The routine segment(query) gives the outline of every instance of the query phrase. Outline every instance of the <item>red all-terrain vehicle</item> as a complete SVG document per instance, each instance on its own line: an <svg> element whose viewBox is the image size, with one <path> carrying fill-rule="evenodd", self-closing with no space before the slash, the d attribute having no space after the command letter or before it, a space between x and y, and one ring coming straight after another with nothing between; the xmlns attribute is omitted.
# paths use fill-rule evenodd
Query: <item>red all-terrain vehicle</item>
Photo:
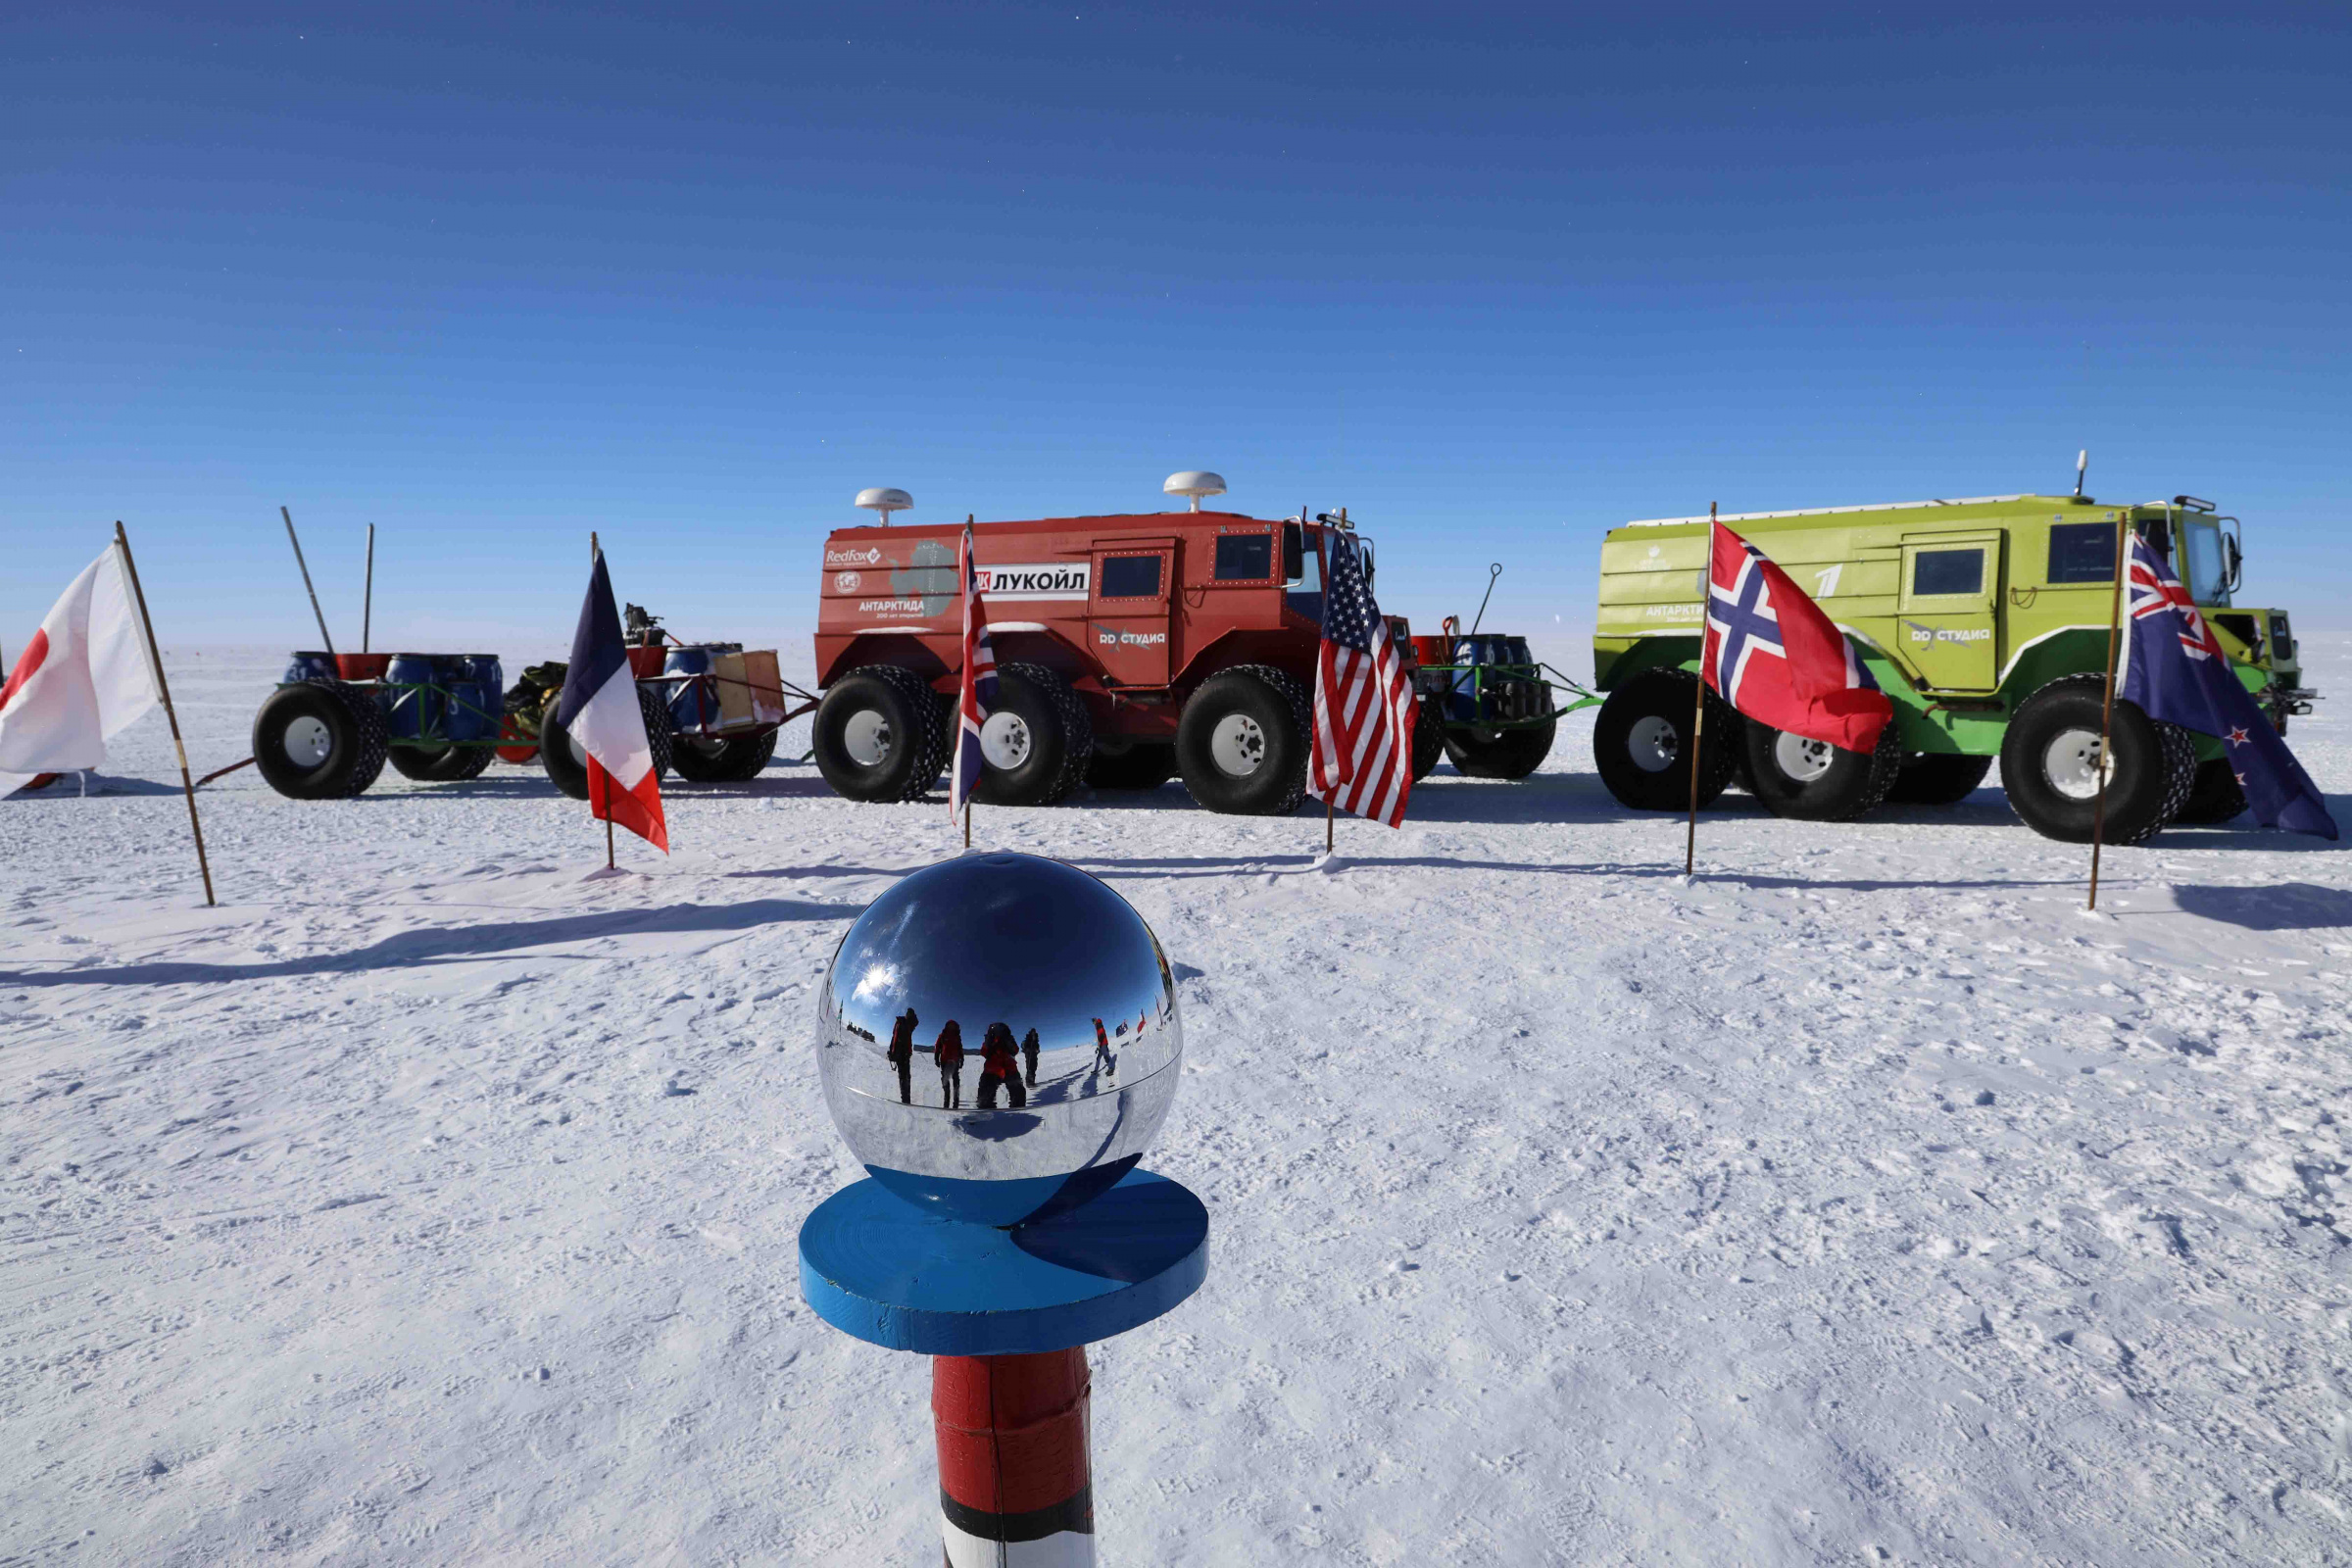
<svg viewBox="0 0 2352 1568"><path fill-rule="evenodd" d="M1099 788L1152 789L1180 774L1194 799L1214 811L1287 814L1304 796L1321 607L1323 518L1261 519L1232 513L1191 512L989 522L974 527L976 561L999 671L999 701L983 731L979 800L1004 805L1053 804L1084 782ZM956 525L843 528L826 541L814 665L824 694L812 726L815 760L829 783L846 798L876 802L917 800L930 789L950 758L952 706L961 665ZM1436 764L1443 737L1427 710L1415 744L1417 774Z"/></svg>

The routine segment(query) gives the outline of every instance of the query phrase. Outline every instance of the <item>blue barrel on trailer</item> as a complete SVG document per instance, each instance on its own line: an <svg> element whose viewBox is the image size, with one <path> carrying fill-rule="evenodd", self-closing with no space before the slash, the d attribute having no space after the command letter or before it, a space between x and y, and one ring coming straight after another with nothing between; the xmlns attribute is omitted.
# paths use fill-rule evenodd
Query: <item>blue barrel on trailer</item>
<svg viewBox="0 0 2352 1568"><path fill-rule="evenodd" d="M720 710L715 680L711 678L717 647L698 646L672 646L666 653L663 669L668 689L666 695L673 730L688 734L704 734L720 722ZM680 676L696 677L681 680Z"/></svg>
<svg viewBox="0 0 2352 1568"><path fill-rule="evenodd" d="M413 741L439 739L446 701L439 690L440 661L436 656L414 653L395 653L386 669L387 726L391 739Z"/></svg>
<svg viewBox="0 0 2352 1568"><path fill-rule="evenodd" d="M298 651L293 654L283 678L285 685L316 679L333 680L337 678L337 669L333 657L322 651Z"/></svg>
<svg viewBox="0 0 2352 1568"><path fill-rule="evenodd" d="M1446 712L1451 721L1474 724L1493 715L1480 712L1482 695L1490 704L1500 694L1503 683L1529 679L1526 674L1499 675L1476 668L1462 668L1452 678ZM1477 666L1511 665L1532 666L1535 662L1525 637L1501 634L1459 635L1454 641L1452 662L1458 665Z"/></svg>
<svg viewBox="0 0 2352 1568"><path fill-rule="evenodd" d="M480 742L496 740L500 732L504 701L503 669L498 657L490 655L449 655L436 657L437 684L442 688L441 710L444 737L451 742Z"/></svg>

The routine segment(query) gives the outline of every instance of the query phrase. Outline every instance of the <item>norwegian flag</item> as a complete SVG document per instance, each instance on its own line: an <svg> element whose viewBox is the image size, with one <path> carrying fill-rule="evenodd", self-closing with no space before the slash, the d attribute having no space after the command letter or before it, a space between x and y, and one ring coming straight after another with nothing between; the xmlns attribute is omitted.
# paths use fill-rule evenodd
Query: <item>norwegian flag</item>
<svg viewBox="0 0 2352 1568"><path fill-rule="evenodd" d="M2129 624L2121 695L2154 717L2224 741L2225 755L2258 823L2336 839L2339 832L2319 790L2236 674L2187 590L2145 539L2133 536L2128 561Z"/></svg>
<svg viewBox="0 0 2352 1568"><path fill-rule="evenodd" d="M1327 530L1330 554L1319 654L1310 758L1310 791L1335 806L1394 827L1401 827L1410 795L1414 694L1365 576L1360 543L1350 535Z"/></svg>
<svg viewBox="0 0 2352 1568"><path fill-rule="evenodd" d="M972 524L968 518L958 549L958 573L962 597L962 667L959 685L956 744L950 790L951 815L962 812L982 772L981 729L998 696L996 665L977 580Z"/></svg>
<svg viewBox="0 0 2352 1568"><path fill-rule="evenodd" d="M1774 562L1727 526L1712 525L1708 603L1702 664L1704 679L1742 714L1783 731L1853 752L1871 753L1892 715L1892 703L1878 687L1849 641Z"/></svg>

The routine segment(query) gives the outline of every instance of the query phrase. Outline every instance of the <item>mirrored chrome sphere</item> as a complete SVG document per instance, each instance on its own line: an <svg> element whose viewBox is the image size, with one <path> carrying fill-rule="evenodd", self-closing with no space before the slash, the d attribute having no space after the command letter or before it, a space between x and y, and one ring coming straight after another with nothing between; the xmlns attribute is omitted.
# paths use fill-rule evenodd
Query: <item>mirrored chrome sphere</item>
<svg viewBox="0 0 2352 1568"><path fill-rule="evenodd" d="M972 854L909 874L875 900L846 933L818 993L815 1031L820 1076L833 1120L867 1171L902 1198L956 1219L1005 1227L1070 1208L1103 1192L1134 1166L1160 1125L1176 1089L1183 1045L1173 976L1154 935L1137 912L1101 880L1059 861L1012 853Z"/></svg>

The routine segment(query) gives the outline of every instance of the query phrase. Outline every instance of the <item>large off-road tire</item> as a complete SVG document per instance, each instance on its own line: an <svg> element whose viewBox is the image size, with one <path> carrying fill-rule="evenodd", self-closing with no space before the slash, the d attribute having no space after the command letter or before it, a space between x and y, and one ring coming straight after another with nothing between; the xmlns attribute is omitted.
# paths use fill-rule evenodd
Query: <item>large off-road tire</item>
<svg viewBox="0 0 2352 1568"><path fill-rule="evenodd" d="M562 793L581 802L590 798L585 754L577 750L567 729L558 719L561 691L550 695L540 720L540 760L550 779ZM641 713L648 738L654 775L657 781L670 771L672 764L672 735L666 704L658 692L642 686L637 688Z"/></svg>
<svg viewBox="0 0 2352 1568"><path fill-rule="evenodd" d="M1548 720L1541 724L1495 730L1485 734L1464 728L1449 728L1444 731L1444 749L1459 772L1468 777L1519 780L1536 771L1547 757L1556 733L1556 724Z"/></svg>
<svg viewBox="0 0 2352 1568"><path fill-rule="evenodd" d="M252 742L257 769L281 796L304 800L345 799L363 794L381 772L387 748L386 724L372 695L330 680L314 679L281 688L263 704L255 721Z"/></svg>
<svg viewBox="0 0 2352 1568"><path fill-rule="evenodd" d="M755 735L731 737L727 743L725 781L740 782L752 780L765 769L773 758L779 733L779 729L771 728Z"/></svg>
<svg viewBox="0 0 2352 1568"><path fill-rule="evenodd" d="M1605 786L1621 805L1640 810L1688 810L1691 803L1690 760L1687 748L1693 717L1696 674L1677 669L1655 668L1638 673L1608 695L1596 718L1593 733L1594 762ZM1712 690L1707 691L1697 784L1697 804L1703 808L1718 798L1735 774L1742 719Z"/></svg>
<svg viewBox="0 0 2352 1568"><path fill-rule="evenodd" d="M479 776L489 765L496 754L488 747L450 745L437 750L405 746L391 747L388 754L389 765L406 777L418 782L461 782Z"/></svg>
<svg viewBox="0 0 2352 1568"><path fill-rule="evenodd" d="M1412 779L1417 783L1428 775L1446 755L1446 730L1440 710L1440 699L1420 694L1415 701L1415 719L1412 744Z"/></svg>
<svg viewBox="0 0 2352 1568"><path fill-rule="evenodd" d="M675 736L671 752L671 766L680 778L697 783L742 782L757 776L772 759L777 731L770 729L754 734L719 737Z"/></svg>
<svg viewBox="0 0 2352 1568"><path fill-rule="evenodd" d="M1175 747L1169 742L1135 742L1116 750L1106 750L1100 740L1086 769L1085 782L1096 789L1148 791L1159 788L1177 774Z"/></svg>
<svg viewBox="0 0 2352 1568"><path fill-rule="evenodd" d="M1059 674L1035 663L1013 662L999 665L997 699L981 728L982 770L972 792L976 801L997 806L1044 806L1061 801L1082 782L1094 752L1092 722L1082 701Z"/></svg>
<svg viewBox="0 0 2352 1568"><path fill-rule="evenodd" d="M812 724L812 748L821 775L844 798L870 804L922 800L939 777L949 756L948 707L926 681L914 672L892 664L858 667L834 682L825 693Z"/></svg>
<svg viewBox="0 0 2352 1568"><path fill-rule="evenodd" d="M1846 821L1860 817L1886 798L1899 771L1902 754L1893 723L1885 725L1871 754L1856 753L1783 731L1751 718L1746 721L1742 738L1754 797L1774 815L1802 820Z"/></svg>
<svg viewBox="0 0 2352 1568"><path fill-rule="evenodd" d="M1981 786L1994 761L1993 758L1926 752L1908 759L1901 767L1886 798L1892 804L1943 806L1959 803Z"/></svg>
<svg viewBox="0 0 2352 1568"><path fill-rule="evenodd" d="M2002 786L2020 819L2045 837L2078 844L2091 839L2099 787L2099 740L2104 678L2093 673L2061 677L2036 690L2018 707L2006 729L2000 758ZM2185 803L2195 775L2194 752L2184 733L2169 734L2134 704L2118 696L2114 701L2106 789L2104 836L2109 843L2138 843L2156 834Z"/></svg>
<svg viewBox="0 0 2352 1568"><path fill-rule="evenodd" d="M2221 758L2199 763L2188 798L2174 821L2186 825L2215 825L2230 821L2247 809L2248 802L2228 759Z"/></svg>
<svg viewBox="0 0 2352 1568"><path fill-rule="evenodd" d="M1283 815L1295 810L1305 795L1311 716L1306 688L1275 665L1237 665L1208 678L1189 699L1180 717L1176 751L1179 768L1189 793L1205 808L1227 814Z"/></svg>

